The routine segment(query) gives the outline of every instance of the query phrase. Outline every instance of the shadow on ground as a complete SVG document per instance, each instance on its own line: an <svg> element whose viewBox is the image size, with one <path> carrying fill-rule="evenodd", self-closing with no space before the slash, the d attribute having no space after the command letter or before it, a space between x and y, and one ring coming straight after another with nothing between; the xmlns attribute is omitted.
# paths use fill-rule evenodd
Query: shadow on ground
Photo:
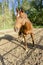
<svg viewBox="0 0 43 65"><path fill-rule="evenodd" d="M18 44L22 42L20 40L16 40L18 39L13 37L14 36L8 35L4 35L6 36L0 37L0 41L3 39L9 40L8 41L18 45L18 46L5 53L2 57L0 54L0 59L2 63L2 65L5 65L3 58L3 56L10 52L14 49L18 47L19 46L23 48L21 45L22 44ZM41 42L42 39L43 41L43 36L41 36L40 39L37 44L35 44L34 48L33 48L31 43L28 43L28 48L32 49L22 61L20 65L24 64L24 62L28 57L29 59L29 57L33 51L37 48L41 49L42 50L43 50L43 46L38 44L42 43ZM15 43L15 41L17 42L19 43ZM0 46L1 46L1 45L0 44Z"/></svg>
<svg viewBox="0 0 43 65"><path fill-rule="evenodd" d="M18 45L21 46L21 44L23 44L24 43L16 38L14 38L13 36L10 35L5 35L6 36L0 37L0 40L5 39L8 40L10 42L14 43L13 43ZM43 36L41 36L39 41L38 44L33 45L36 47L43 50L43 46L39 45L40 42L41 42L41 40L43 40ZM32 43L28 43L28 46L31 49L31 48L34 48L32 47ZM15 41L18 42L18 43L15 43ZM19 44L19 43L21 43ZM2 44L3 45L3 44ZM1 45L0 46L1 46Z"/></svg>

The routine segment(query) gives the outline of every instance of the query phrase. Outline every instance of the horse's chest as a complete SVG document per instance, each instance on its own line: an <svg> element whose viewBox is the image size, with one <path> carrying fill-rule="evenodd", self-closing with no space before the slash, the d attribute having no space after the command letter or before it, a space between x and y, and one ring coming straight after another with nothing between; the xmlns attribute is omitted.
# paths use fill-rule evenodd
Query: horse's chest
<svg viewBox="0 0 43 65"><path fill-rule="evenodd" d="M28 34L29 31L32 30L32 27L30 23L27 23L21 27L21 33L26 34Z"/></svg>

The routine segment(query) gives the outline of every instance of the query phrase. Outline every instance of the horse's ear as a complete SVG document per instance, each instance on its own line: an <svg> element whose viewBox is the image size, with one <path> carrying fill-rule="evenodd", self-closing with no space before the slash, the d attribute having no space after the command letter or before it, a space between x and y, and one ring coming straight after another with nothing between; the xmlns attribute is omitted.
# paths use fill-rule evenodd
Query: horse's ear
<svg viewBox="0 0 43 65"><path fill-rule="evenodd" d="M20 8L20 12L24 13L22 12L24 12L23 8Z"/></svg>
<svg viewBox="0 0 43 65"><path fill-rule="evenodd" d="M17 7L16 10L17 13L19 11Z"/></svg>

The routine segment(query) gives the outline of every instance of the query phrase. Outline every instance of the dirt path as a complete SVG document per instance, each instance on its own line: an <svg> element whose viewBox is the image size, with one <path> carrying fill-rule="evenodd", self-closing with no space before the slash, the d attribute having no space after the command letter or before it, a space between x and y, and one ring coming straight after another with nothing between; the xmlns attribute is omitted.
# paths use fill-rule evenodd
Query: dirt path
<svg viewBox="0 0 43 65"><path fill-rule="evenodd" d="M21 44L22 40L22 38L18 39L17 38L17 34L12 30L6 30L3 32L4 31L0 31L0 65L43 65L43 28L39 28L41 29L34 29L34 35L35 45L33 49L32 45L32 41L30 37L30 35L29 35L25 38L27 38L28 47L28 51L26 53L25 50L23 48L23 44Z"/></svg>

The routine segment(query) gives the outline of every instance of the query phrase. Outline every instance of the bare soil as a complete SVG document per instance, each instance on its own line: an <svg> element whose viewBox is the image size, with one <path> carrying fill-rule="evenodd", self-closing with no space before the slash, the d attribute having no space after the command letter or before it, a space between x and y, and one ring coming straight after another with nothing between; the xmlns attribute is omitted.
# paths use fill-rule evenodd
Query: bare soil
<svg viewBox="0 0 43 65"><path fill-rule="evenodd" d="M8 30L0 31L0 65L43 65L43 28L36 28L38 29L34 29L34 37L35 45L36 46L32 47L32 41L30 35L27 35L26 40L27 38L28 47L28 51L26 52L23 47L23 41L22 43L23 38L22 37L18 39L18 35L12 30Z"/></svg>

